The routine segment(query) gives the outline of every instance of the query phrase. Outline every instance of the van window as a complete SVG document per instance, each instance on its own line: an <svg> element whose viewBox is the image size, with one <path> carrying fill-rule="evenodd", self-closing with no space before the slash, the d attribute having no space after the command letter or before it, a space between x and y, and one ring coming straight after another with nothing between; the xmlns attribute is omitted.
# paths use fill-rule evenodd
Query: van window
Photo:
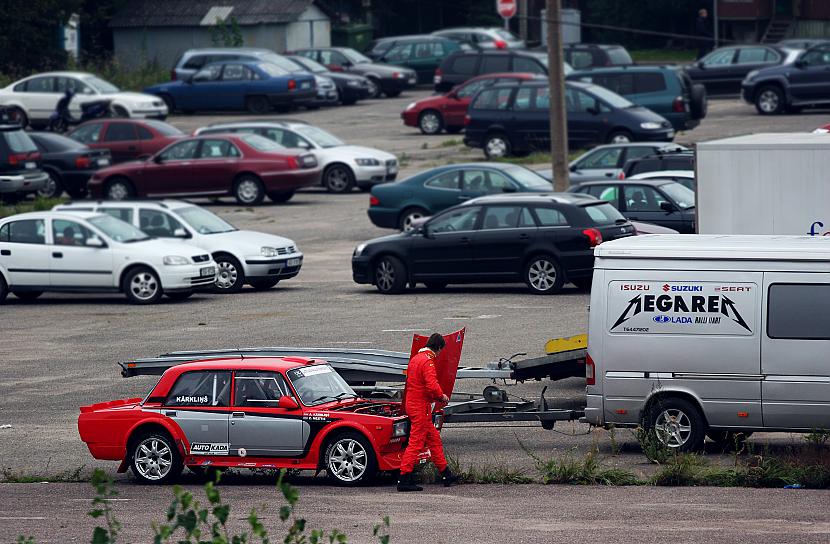
<svg viewBox="0 0 830 544"><path fill-rule="evenodd" d="M663 74L647 72L636 74L634 81L634 89L635 93L647 93L664 91L666 88L666 83Z"/></svg>
<svg viewBox="0 0 830 544"><path fill-rule="evenodd" d="M473 109L486 110L504 110L508 109L510 95L513 89L509 88L503 88L501 89L487 89L479 93L472 106Z"/></svg>
<svg viewBox="0 0 830 544"><path fill-rule="evenodd" d="M477 56L473 55L461 55L453 61L451 72L460 75L476 75Z"/></svg>
<svg viewBox="0 0 830 544"><path fill-rule="evenodd" d="M485 55L482 60L482 67L480 71L481 74L504 72L509 72L509 64L510 58L506 55Z"/></svg>
<svg viewBox="0 0 830 544"><path fill-rule="evenodd" d="M777 339L830 340L830 314L827 310L830 306L830 284L772 284L769 288L767 310L767 333L769 338Z"/></svg>
<svg viewBox="0 0 830 544"><path fill-rule="evenodd" d="M532 58L528 58L523 56L515 56L513 60L513 72L525 72L535 74L546 74L547 72L544 66Z"/></svg>

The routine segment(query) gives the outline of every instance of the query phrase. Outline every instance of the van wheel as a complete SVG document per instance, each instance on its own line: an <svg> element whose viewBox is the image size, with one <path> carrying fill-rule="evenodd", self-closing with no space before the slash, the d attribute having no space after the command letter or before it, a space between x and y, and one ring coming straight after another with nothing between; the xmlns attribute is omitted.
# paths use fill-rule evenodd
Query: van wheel
<svg viewBox="0 0 830 544"><path fill-rule="evenodd" d="M772 115L781 113L785 110L786 102L783 92L780 87L774 86L765 86L758 90L755 101L756 110L763 115Z"/></svg>
<svg viewBox="0 0 830 544"><path fill-rule="evenodd" d="M407 278L405 266L398 258L388 255L380 258L375 265L374 276L375 284L379 292L383 294L398 294L403 292L406 287L407 282Z"/></svg>
<svg viewBox="0 0 830 544"><path fill-rule="evenodd" d="M657 438L662 444L671 449L683 452L690 452L699 451L703 446L708 427L700 411L693 403L681 398L665 398L654 401L649 408L646 418L647 429L653 430Z"/></svg>
<svg viewBox="0 0 830 544"><path fill-rule="evenodd" d="M183 469L182 459L175 443L167 433L156 431L140 433L135 439L131 440L131 447L129 451L131 468L135 477L140 483L149 484L164 484L177 479Z"/></svg>
<svg viewBox="0 0 830 544"><path fill-rule="evenodd" d="M484 145L484 150L485 156L489 159L503 158L511 155L511 145L509 140L505 134L501 133L492 133L486 139Z"/></svg>
<svg viewBox="0 0 830 544"><path fill-rule="evenodd" d="M547 255L538 255L531 258L525 266L524 275L525 281L532 293L545 295L558 293L561 289L564 283L564 279L561 267L554 257Z"/></svg>
<svg viewBox="0 0 830 544"><path fill-rule="evenodd" d="M608 137L608 143L615 144L623 144L632 142L633 140L631 133L625 130L614 130Z"/></svg>

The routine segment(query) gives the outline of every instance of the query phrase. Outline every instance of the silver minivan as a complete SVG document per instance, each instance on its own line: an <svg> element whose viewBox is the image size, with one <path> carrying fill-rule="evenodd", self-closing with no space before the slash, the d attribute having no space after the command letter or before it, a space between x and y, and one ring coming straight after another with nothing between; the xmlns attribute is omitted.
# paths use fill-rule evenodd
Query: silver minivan
<svg viewBox="0 0 830 544"><path fill-rule="evenodd" d="M593 425L652 428L665 445L685 451L700 449L706 436L716 441L727 441L733 432L772 431L803 432L830 428L830 238L781 236L650 235L611 241L597 246L591 298L588 355L586 362L587 396L586 419Z"/></svg>

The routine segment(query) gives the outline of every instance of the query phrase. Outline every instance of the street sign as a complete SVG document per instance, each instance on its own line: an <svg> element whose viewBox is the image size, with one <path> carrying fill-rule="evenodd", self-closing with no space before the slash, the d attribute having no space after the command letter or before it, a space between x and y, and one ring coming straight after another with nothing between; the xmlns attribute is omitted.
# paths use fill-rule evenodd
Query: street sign
<svg viewBox="0 0 830 544"><path fill-rule="evenodd" d="M496 0L497 10L498 13L502 18L507 19L511 18L516 15L517 7L516 0Z"/></svg>

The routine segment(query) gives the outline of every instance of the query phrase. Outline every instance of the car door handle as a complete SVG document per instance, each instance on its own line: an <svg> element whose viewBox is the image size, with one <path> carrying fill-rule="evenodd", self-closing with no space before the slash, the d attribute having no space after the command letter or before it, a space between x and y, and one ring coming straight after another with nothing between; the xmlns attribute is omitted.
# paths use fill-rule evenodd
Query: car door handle
<svg viewBox="0 0 830 544"><path fill-rule="evenodd" d="M11 255L11 251L9 250L0 250L0 255L5 256L9 256Z"/></svg>
<svg viewBox="0 0 830 544"><path fill-rule="evenodd" d="M63 258L63 253L59 252L53 252L52 255L55 258Z"/></svg>
<svg viewBox="0 0 830 544"><path fill-rule="evenodd" d="M233 418L243 418L245 417L245 413L243 412L233 412L232 415Z"/></svg>
<svg viewBox="0 0 830 544"><path fill-rule="evenodd" d="M614 176L614 174L612 173L606 173L605 176L606 177L610 178Z"/></svg>
<svg viewBox="0 0 830 544"><path fill-rule="evenodd" d="M459 240L459 243L463 244L467 244L470 243L470 239L468 237L464 237Z"/></svg>
<svg viewBox="0 0 830 544"><path fill-rule="evenodd" d="M529 234L523 233L519 235L519 239L522 240L526 240L530 238Z"/></svg>
<svg viewBox="0 0 830 544"><path fill-rule="evenodd" d="M175 417L177 416L177 412L175 411L165 411L165 413L164 415L168 417Z"/></svg>

